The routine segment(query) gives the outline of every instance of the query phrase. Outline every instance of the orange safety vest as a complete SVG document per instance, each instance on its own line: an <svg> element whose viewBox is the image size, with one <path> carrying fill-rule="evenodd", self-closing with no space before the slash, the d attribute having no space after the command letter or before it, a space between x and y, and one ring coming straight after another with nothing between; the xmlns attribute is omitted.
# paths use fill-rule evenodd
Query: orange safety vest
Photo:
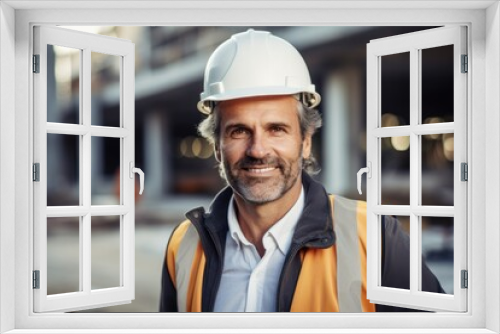
<svg viewBox="0 0 500 334"><path fill-rule="evenodd" d="M333 229L335 236L335 243L325 248L303 247L299 252L301 265L289 311L294 312L375 312L375 304L370 303L366 296L366 202L351 200L339 196L329 195L331 215L333 219ZM190 220L185 220L173 233L167 248L166 261L166 267L171 280L176 290L177 308L179 312L202 312L202 295L206 257L198 231Z"/></svg>

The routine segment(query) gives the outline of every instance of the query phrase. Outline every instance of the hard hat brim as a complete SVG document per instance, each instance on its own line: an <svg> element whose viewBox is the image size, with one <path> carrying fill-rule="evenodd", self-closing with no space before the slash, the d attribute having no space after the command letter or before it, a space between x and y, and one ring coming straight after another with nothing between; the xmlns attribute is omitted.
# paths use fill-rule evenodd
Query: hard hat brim
<svg viewBox="0 0 500 334"><path fill-rule="evenodd" d="M212 112L210 105L210 102L218 102L246 98L262 96L285 95L293 95L303 93L314 95L314 102L307 106L313 108L318 106L321 100L321 96L314 91L305 91L302 89L291 87L263 87L258 87L254 89L248 88L237 90L233 90L230 92L215 94L203 98L197 103L197 108L201 113L208 114Z"/></svg>

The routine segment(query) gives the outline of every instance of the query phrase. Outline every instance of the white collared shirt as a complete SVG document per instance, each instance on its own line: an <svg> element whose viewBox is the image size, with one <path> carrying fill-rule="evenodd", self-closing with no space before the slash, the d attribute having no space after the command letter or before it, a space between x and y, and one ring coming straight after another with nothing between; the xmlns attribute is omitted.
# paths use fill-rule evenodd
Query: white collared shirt
<svg viewBox="0 0 500 334"><path fill-rule="evenodd" d="M231 198L228 210L228 222L229 228L226 239L225 253L222 276L214 307L214 312L276 312L277 293L280 275L286 255L290 247L294 230L303 210L305 202L304 190L302 189L298 200L285 216L272 226L263 236L264 255L261 259L255 246L247 240L240 228L237 218L234 205L234 198Z"/></svg>

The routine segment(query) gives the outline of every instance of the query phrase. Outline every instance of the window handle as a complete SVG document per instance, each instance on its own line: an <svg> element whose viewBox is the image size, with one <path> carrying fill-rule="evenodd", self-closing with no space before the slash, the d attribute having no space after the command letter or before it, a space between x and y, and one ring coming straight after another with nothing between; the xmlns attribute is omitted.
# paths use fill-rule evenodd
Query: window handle
<svg viewBox="0 0 500 334"><path fill-rule="evenodd" d="M370 178L371 178L371 162L367 162L368 167L362 168L357 172L357 188L360 195L362 194L361 185L361 178L363 173L367 173L367 177Z"/></svg>
<svg viewBox="0 0 500 334"><path fill-rule="evenodd" d="M139 194L142 195L144 188L144 172L139 168L135 168L133 162L130 162L129 165L129 171L130 171L129 175L131 179L134 179L134 173L135 173L139 174L140 188Z"/></svg>

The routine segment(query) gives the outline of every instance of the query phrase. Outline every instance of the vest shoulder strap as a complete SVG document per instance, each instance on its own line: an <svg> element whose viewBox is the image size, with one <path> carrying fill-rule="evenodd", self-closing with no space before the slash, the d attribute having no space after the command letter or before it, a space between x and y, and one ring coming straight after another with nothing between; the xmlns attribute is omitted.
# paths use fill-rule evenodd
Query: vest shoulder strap
<svg viewBox="0 0 500 334"><path fill-rule="evenodd" d="M191 280L190 281L191 270L196 253L199 246L199 236L195 228L189 220L182 222L172 235L168 248L167 261L168 269L177 291L178 307L178 312L186 312L187 308L186 301Z"/></svg>
<svg viewBox="0 0 500 334"><path fill-rule="evenodd" d="M337 279L338 297L340 312L352 312L373 311L374 307L369 302L366 298L366 288L367 284L366 279L366 237L366 202L348 199L337 195L330 195L332 205L334 229L336 236L337 262Z"/></svg>

